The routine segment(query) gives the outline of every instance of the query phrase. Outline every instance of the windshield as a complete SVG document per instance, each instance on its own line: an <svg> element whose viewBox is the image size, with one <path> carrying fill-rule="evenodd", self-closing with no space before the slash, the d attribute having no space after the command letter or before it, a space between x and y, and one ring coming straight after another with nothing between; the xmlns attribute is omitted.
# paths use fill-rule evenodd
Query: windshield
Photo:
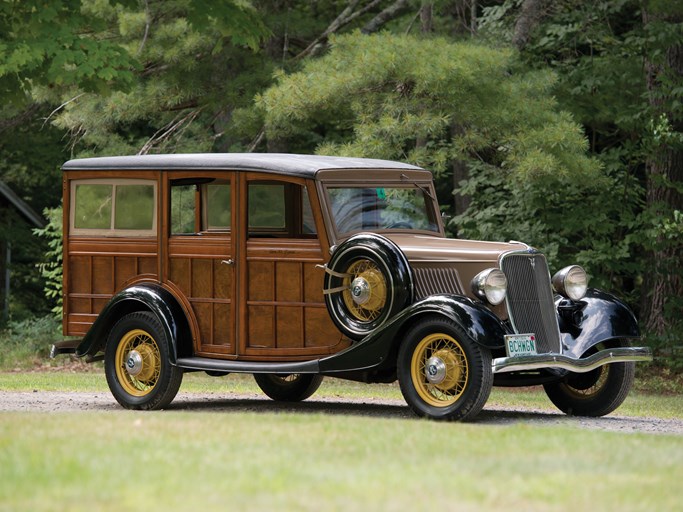
<svg viewBox="0 0 683 512"><path fill-rule="evenodd" d="M328 186L327 191L332 217L339 234L368 230L396 229L407 230L439 231L432 200L427 189L416 185L389 187L374 187L370 188L366 186L362 187L344 186Z"/></svg>

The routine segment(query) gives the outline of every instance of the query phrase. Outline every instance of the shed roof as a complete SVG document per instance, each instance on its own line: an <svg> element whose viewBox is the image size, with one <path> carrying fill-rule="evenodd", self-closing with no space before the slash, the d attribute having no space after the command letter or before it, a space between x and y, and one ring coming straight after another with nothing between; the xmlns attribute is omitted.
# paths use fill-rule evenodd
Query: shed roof
<svg viewBox="0 0 683 512"><path fill-rule="evenodd" d="M182 154L118 156L76 159L68 161L61 168L66 171L75 170L119 170L123 169L134 170L161 169L188 170L225 170L264 171L310 178L314 178L318 171L332 169L392 169L421 170L421 168L405 163L385 160L362 158L291 154L261 153L198 153L196 154Z"/></svg>
<svg viewBox="0 0 683 512"><path fill-rule="evenodd" d="M27 221L36 227L41 228L45 225L45 220L38 214L7 185L4 182L0 181L0 197L3 197L18 210Z"/></svg>

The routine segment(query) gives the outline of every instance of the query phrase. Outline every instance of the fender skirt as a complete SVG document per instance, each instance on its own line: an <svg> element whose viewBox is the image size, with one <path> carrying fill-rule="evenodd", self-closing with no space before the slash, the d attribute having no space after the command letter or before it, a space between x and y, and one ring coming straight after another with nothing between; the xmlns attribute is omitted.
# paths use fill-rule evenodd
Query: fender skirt
<svg viewBox="0 0 683 512"><path fill-rule="evenodd" d="M319 360L319 373L331 373L354 370L363 370L377 367L386 362L401 342L401 336L409 324L426 315L440 315L455 322L477 343L489 349L504 348L504 335L506 331L499 319L487 308L477 304L469 298L452 295L434 295L413 304L392 318L388 322L348 348L336 354Z"/></svg>
<svg viewBox="0 0 683 512"><path fill-rule="evenodd" d="M76 355L80 357L93 356L104 349L110 331L114 324L128 313L146 310L154 314L160 322L171 345L170 356L172 365L176 363L178 352L178 339L189 339L190 334L183 311L176 299L170 292L159 285L152 283L143 283L123 290L115 295L102 310L76 350Z"/></svg>

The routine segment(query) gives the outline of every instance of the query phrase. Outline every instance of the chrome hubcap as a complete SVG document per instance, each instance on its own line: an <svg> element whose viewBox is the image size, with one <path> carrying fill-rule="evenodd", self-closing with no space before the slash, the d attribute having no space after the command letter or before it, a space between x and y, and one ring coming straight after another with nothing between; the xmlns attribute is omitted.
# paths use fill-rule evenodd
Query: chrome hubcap
<svg viewBox="0 0 683 512"><path fill-rule="evenodd" d="M132 350L128 355L126 360L125 367L129 375L133 376L137 376L142 372L143 366L143 358L141 354L136 350Z"/></svg>
<svg viewBox="0 0 683 512"><path fill-rule="evenodd" d="M365 304L369 301L371 294L370 286L367 280L363 277L357 277L352 281L351 286L351 294L354 302L359 305Z"/></svg>
<svg viewBox="0 0 683 512"><path fill-rule="evenodd" d="M425 366L425 376L427 380L430 384L439 384L443 382L446 376L447 368L445 362L439 357L434 356L434 357L429 358Z"/></svg>

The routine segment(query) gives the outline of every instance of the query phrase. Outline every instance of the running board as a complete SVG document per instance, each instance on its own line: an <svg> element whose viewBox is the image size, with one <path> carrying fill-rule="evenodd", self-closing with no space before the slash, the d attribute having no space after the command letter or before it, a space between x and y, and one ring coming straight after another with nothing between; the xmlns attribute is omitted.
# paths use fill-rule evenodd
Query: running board
<svg viewBox="0 0 683 512"><path fill-rule="evenodd" d="M189 358L179 358L176 362L176 366L184 369L206 371L213 371L235 373L273 373L282 374L305 373L311 373L315 374L320 373L319 360L313 360L301 362L276 362L268 363L244 361L225 360L213 359L198 357L191 357Z"/></svg>

